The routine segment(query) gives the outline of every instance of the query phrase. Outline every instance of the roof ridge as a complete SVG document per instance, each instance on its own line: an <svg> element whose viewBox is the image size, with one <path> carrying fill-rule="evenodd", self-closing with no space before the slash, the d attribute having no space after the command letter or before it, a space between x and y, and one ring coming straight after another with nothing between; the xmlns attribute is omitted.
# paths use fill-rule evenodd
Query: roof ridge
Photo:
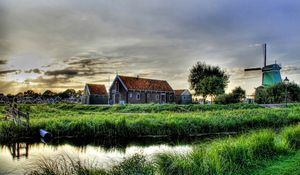
<svg viewBox="0 0 300 175"><path fill-rule="evenodd" d="M155 79L151 78L147 78L137 77L131 76L117 75L120 77L132 78L139 79L153 80L158 81L166 81L168 80Z"/></svg>
<svg viewBox="0 0 300 175"><path fill-rule="evenodd" d="M165 91L173 91L173 89L168 82L169 81L163 80L152 79L146 78L134 77L118 75L119 78L124 84L127 88L132 90L136 89L141 90L148 90Z"/></svg>

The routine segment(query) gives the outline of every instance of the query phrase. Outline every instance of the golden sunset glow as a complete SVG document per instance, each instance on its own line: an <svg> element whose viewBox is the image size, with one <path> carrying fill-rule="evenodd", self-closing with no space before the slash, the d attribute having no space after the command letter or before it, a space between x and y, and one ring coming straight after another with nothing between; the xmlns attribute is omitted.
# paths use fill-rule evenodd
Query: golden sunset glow
<svg viewBox="0 0 300 175"><path fill-rule="evenodd" d="M299 49L298 24L299 10L292 8L295 4L281 9L281 2L266 5L269 9L267 14L260 8L249 8L244 2L236 1L218 3L201 1L193 1L189 3L180 1L172 2L150 1L146 3L137 1L118 1L114 2L100 1L50 1L25 0L19 1L4 0L0 2L0 93L16 93L30 89L40 92L47 90L62 91L68 88L83 89L85 83L96 83L105 84L108 88L117 73L125 75L167 80L176 89L189 88L188 80L189 69L198 61L204 61L209 64L217 65L226 70L230 76L230 82L227 91L239 86L247 90L247 94L252 94L255 88L261 84L261 72L245 73L243 68L261 66L263 57L260 43L268 43L268 60L270 64L276 61L282 65L282 77L289 76L291 81L300 82ZM260 2L255 5L263 6Z"/></svg>

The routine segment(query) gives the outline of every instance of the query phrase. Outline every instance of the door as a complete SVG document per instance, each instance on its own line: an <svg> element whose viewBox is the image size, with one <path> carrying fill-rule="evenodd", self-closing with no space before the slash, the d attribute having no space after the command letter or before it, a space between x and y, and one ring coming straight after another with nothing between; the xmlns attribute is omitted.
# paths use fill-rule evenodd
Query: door
<svg viewBox="0 0 300 175"><path fill-rule="evenodd" d="M163 93L161 95L161 102L159 103L166 103L166 95L167 94Z"/></svg>
<svg viewBox="0 0 300 175"><path fill-rule="evenodd" d="M112 94L113 105L114 104L119 104L119 94L117 93L116 93Z"/></svg>

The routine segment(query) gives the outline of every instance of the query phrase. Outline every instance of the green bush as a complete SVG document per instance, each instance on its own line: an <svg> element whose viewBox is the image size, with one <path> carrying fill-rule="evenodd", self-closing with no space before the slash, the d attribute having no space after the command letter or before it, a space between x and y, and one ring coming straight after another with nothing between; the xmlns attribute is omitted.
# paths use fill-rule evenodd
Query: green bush
<svg viewBox="0 0 300 175"><path fill-rule="evenodd" d="M283 83L278 83L278 84L268 87L258 87L256 90L255 97L255 101L260 104L277 103L284 103L285 101L285 97L286 93L285 92L287 88L287 99L289 103L300 102L300 86L295 83L289 83L287 86Z"/></svg>
<svg viewBox="0 0 300 175"><path fill-rule="evenodd" d="M240 103L245 99L246 95L245 89L244 91L241 87L235 87L237 88L233 89L231 93L227 94L223 94L216 97L215 102L217 104L227 104L236 103Z"/></svg>

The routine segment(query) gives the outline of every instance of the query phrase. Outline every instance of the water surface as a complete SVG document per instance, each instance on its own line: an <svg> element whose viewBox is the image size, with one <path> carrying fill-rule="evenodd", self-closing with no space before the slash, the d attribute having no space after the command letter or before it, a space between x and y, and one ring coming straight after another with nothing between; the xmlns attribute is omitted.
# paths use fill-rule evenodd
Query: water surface
<svg viewBox="0 0 300 175"><path fill-rule="evenodd" d="M88 164L92 164L102 168L108 168L119 163L123 160L132 156L135 154L140 154L146 156L146 158L150 160L156 155L162 153L182 154L186 154L192 151L193 144L197 143L196 139L192 141L173 141L166 139L139 139L135 141L129 141L131 142L116 140L111 140L107 141L103 140L99 140L87 141L83 139L60 139L54 140L49 143L44 143L38 140L21 141L2 144L0 146L0 174L24 174L30 165L34 164L42 157L49 158L55 158L61 155L67 155L75 159L79 159Z"/></svg>

